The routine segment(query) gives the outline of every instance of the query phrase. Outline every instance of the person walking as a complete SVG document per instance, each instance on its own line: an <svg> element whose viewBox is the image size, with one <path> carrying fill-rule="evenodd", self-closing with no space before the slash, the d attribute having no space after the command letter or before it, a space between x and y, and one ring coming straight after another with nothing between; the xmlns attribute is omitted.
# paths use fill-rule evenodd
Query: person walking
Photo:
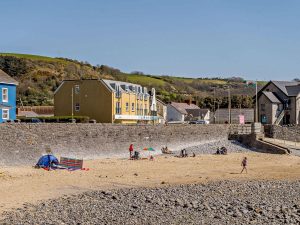
<svg viewBox="0 0 300 225"><path fill-rule="evenodd" d="M245 158L243 159L241 164L242 168L242 170L241 172L242 174L245 169L247 175L247 157L243 157Z"/></svg>
<svg viewBox="0 0 300 225"><path fill-rule="evenodd" d="M129 147L130 159L132 159L133 153L133 149L134 151L133 147L133 143L132 145L131 143Z"/></svg>

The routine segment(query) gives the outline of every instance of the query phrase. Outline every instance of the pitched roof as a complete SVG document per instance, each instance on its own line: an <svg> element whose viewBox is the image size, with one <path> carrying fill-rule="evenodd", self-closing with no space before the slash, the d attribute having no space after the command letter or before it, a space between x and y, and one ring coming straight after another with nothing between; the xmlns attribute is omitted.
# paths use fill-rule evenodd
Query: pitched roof
<svg viewBox="0 0 300 225"><path fill-rule="evenodd" d="M162 105L166 106L167 104L161 100L157 98L156 97L157 102L161 103Z"/></svg>
<svg viewBox="0 0 300 225"><path fill-rule="evenodd" d="M18 82L14 79L11 77L6 73L0 69L0 83L11 84L18 85Z"/></svg>
<svg viewBox="0 0 300 225"><path fill-rule="evenodd" d="M120 86L120 90L122 91L126 91L122 86L124 85L136 87L142 88L142 86L138 84L134 84L132 83L119 81L113 80L102 79L102 81L112 90L110 91L115 91L115 85L119 85ZM127 90L130 91L132 90Z"/></svg>
<svg viewBox="0 0 300 225"><path fill-rule="evenodd" d="M281 103L281 101L275 96L273 92L271 92L263 91L262 93L273 103Z"/></svg>
<svg viewBox="0 0 300 225"><path fill-rule="evenodd" d="M290 96L297 96L299 94L300 90L300 82L294 81L295 82L283 81L270 81L279 88L285 95Z"/></svg>
<svg viewBox="0 0 300 225"><path fill-rule="evenodd" d="M186 110L187 109L200 109L197 105L193 104L182 103L172 102L171 102L171 106L172 106L176 109L181 113L184 114L188 114Z"/></svg>
<svg viewBox="0 0 300 225"><path fill-rule="evenodd" d="M198 108L200 109L186 109L186 110L188 114L193 116L194 117L205 116L209 111L209 109L202 109Z"/></svg>

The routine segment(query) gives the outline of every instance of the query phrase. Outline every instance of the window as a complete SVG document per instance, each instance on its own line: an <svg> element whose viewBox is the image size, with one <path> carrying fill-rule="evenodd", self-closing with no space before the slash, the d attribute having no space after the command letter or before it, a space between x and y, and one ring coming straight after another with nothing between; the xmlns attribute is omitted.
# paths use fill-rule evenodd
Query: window
<svg viewBox="0 0 300 225"><path fill-rule="evenodd" d="M79 94L80 90L80 86L79 85L75 85L75 94Z"/></svg>
<svg viewBox="0 0 300 225"><path fill-rule="evenodd" d="M130 103L126 102L126 112L130 111L129 110L129 104Z"/></svg>
<svg viewBox="0 0 300 225"><path fill-rule="evenodd" d="M75 105L75 111L78 111L76 112L80 111L80 105L81 104L77 103Z"/></svg>
<svg viewBox="0 0 300 225"><path fill-rule="evenodd" d="M9 109L2 109L2 119L7 120L9 119Z"/></svg>
<svg viewBox="0 0 300 225"><path fill-rule="evenodd" d="M122 97L121 96L120 86L118 84L116 87L116 97L118 98Z"/></svg>
<svg viewBox="0 0 300 225"><path fill-rule="evenodd" d="M140 114L143 114L143 104L140 104Z"/></svg>
<svg viewBox="0 0 300 225"><path fill-rule="evenodd" d="M144 115L147 115L148 114L147 105L147 104L145 104L144 111Z"/></svg>
<svg viewBox="0 0 300 225"><path fill-rule="evenodd" d="M135 111L135 105L136 104L132 103L132 109L130 110Z"/></svg>
<svg viewBox="0 0 300 225"><path fill-rule="evenodd" d="M2 101L4 102L8 102L8 89L6 88L2 88Z"/></svg>
<svg viewBox="0 0 300 225"><path fill-rule="evenodd" d="M116 114L121 114L121 111L120 102L116 102Z"/></svg>

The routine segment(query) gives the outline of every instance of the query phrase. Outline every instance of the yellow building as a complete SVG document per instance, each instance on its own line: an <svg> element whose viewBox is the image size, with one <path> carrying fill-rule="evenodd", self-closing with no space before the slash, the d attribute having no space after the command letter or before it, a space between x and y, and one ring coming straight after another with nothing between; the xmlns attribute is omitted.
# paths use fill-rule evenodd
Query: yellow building
<svg viewBox="0 0 300 225"><path fill-rule="evenodd" d="M111 80L99 79L86 79L82 80L64 80L55 92L54 97L54 112L55 116L87 116L90 118L102 123L136 123L140 122L147 123L156 120L157 118L150 115L149 109L150 107L150 96L146 88L136 84Z"/></svg>

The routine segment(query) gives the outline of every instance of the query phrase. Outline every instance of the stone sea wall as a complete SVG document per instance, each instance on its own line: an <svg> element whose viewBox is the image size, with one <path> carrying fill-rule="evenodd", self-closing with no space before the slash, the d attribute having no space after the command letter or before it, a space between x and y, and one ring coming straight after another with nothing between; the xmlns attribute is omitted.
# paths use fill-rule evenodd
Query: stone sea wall
<svg viewBox="0 0 300 225"><path fill-rule="evenodd" d="M266 136L273 138L285 140L289 141L300 142L300 125L288 126L270 125L265 125L264 127Z"/></svg>
<svg viewBox="0 0 300 225"><path fill-rule="evenodd" d="M86 159L117 157L128 157L128 148L131 143L134 144L134 149L142 150L145 147L152 147L157 150L159 150L166 145L172 150L178 150L182 148L188 147L223 139L227 139L229 131L229 125L158 125L154 126L146 125L126 125L104 124L50 124L43 123L39 124L0 124L0 165L31 164L35 163L40 156L44 153L47 146L50 146L55 155L81 158Z"/></svg>

